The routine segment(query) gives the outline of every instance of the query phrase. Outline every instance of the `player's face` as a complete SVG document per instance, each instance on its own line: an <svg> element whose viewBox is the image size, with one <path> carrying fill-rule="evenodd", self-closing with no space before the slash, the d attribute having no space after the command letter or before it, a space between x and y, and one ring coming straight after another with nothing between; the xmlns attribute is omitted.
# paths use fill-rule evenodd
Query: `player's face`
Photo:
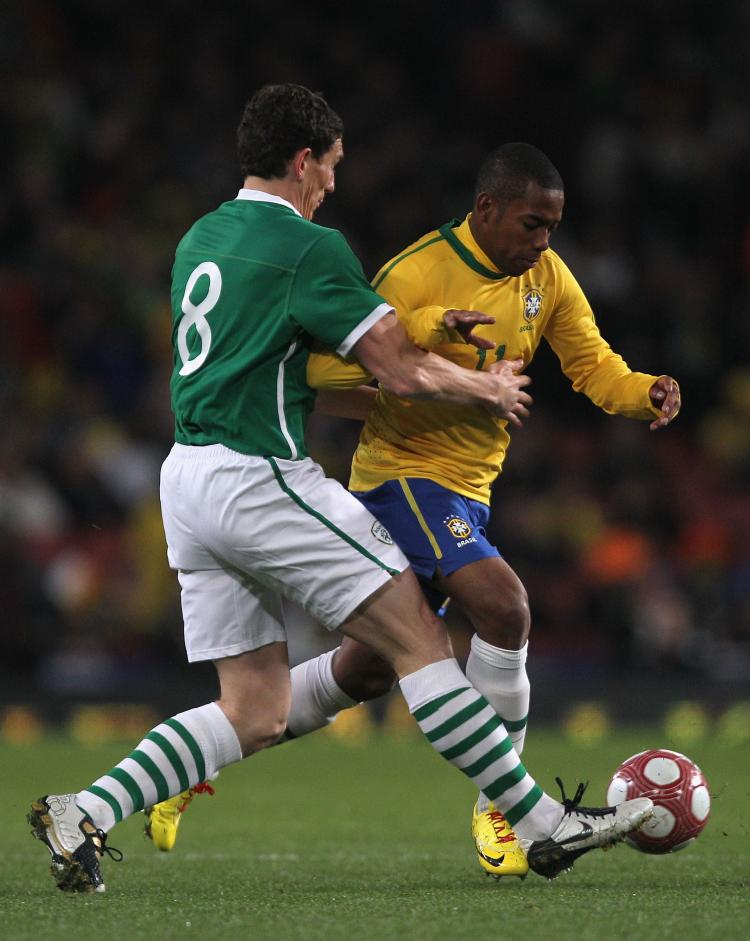
<svg viewBox="0 0 750 941"><path fill-rule="evenodd" d="M326 195L333 192L335 188L335 170L337 165L343 157L343 147L341 139L337 139L329 150L318 159L309 154L306 159L303 183L301 213L306 219L310 220L322 203Z"/></svg>
<svg viewBox="0 0 750 941"><path fill-rule="evenodd" d="M524 196L509 202L504 208L496 198L484 193L478 196L472 216L472 231L479 245L498 268L509 275L518 276L536 266L542 254L549 246L552 233L560 223L564 204L564 193L560 190L544 189L534 183L530 183Z"/></svg>

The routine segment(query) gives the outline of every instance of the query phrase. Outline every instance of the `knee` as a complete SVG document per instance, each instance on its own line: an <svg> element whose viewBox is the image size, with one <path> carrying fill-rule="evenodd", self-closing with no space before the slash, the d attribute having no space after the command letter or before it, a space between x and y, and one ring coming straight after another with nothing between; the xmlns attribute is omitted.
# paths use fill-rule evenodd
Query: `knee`
<svg viewBox="0 0 750 941"><path fill-rule="evenodd" d="M501 590L490 592L476 602L467 613L476 631L482 639L493 645L509 649L518 649L526 643L529 635L531 622L528 595L522 583L519 581L511 586L504 586Z"/></svg>
<svg viewBox="0 0 750 941"><path fill-rule="evenodd" d="M247 756L276 744L283 736L286 729L287 719L287 713L279 711L273 714L263 715L259 714L250 706L246 709L236 705L219 701L234 729L239 741L243 757Z"/></svg>
<svg viewBox="0 0 750 941"><path fill-rule="evenodd" d="M240 740L244 757L276 744L281 740L286 729L286 716L274 718L266 718L262 721L257 721L246 727Z"/></svg>
<svg viewBox="0 0 750 941"><path fill-rule="evenodd" d="M530 628L530 612L528 596L524 587L520 582L508 595L505 601L505 605L501 608L502 619L508 624L510 628L515 630L526 639Z"/></svg>
<svg viewBox="0 0 750 941"><path fill-rule="evenodd" d="M333 675L340 688L355 701L369 701L387 693L395 686L397 678L391 665L371 649L346 637L333 659Z"/></svg>
<svg viewBox="0 0 750 941"><path fill-rule="evenodd" d="M287 724L287 717L285 714L283 717L267 718L261 723L256 725L250 732L249 740L248 744L253 751L258 751L276 744L280 741L284 734Z"/></svg>
<svg viewBox="0 0 750 941"><path fill-rule="evenodd" d="M397 681L396 673L388 663L379 657L373 657L366 670L361 673L358 680L359 690L358 698L362 701L368 701L384 695L393 689Z"/></svg>

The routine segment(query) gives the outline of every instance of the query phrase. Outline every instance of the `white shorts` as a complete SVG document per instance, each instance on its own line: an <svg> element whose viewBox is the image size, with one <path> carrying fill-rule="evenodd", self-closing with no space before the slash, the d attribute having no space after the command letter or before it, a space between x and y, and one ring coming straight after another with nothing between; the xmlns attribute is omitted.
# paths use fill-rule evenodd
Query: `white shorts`
<svg viewBox="0 0 750 941"><path fill-rule="evenodd" d="M275 641L286 641L286 625L313 619L331 630L338 628L358 606L393 575L408 567L408 561L381 524L338 482L326 477L321 467L308 458L300 461L242 455L221 445L192 447L176 444L162 466L160 495L170 566L179 572L188 660L217 659L255 649Z"/></svg>

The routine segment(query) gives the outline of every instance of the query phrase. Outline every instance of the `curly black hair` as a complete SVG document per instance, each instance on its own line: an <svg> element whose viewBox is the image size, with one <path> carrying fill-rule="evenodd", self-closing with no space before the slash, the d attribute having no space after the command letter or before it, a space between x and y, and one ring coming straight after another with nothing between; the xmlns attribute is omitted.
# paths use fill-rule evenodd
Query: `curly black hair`
<svg viewBox="0 0 750 941"><path fill-rule="evenodd" d="M544 189L564 191L564 185L560 174L550 160L543 152L533 145L521 142L505 143L489 154L480 167L475 186L475 196L482 192L488 193L507 205L511 200L525 196L530 181Z"/></svg>
<svg viewBox="0 0 750 941"><path fill-rule="evenodd" d="M343 122L327 103L321 94L313 92L303 86L287 83L265 86L256 92L247 103L237 132L239 161L244 176L256 176L266 179L284 177L288 163L299 150L308 147L317 160L343 135Z"/></svg>

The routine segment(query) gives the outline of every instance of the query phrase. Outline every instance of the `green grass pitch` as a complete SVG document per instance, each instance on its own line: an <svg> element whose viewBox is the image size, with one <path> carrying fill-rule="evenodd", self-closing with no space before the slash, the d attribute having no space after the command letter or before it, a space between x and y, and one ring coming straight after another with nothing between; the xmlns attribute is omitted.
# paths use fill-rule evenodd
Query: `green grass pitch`
<svg viewBox="0 0 750 941"><path fill-rule="evenodd" d="M3 780L0 808L0 934L9 941L73 938L138 939L361 941L503 938L560 940L645 939L691 941L750 938L750 843L747 820L750 779L747 743L730 747L706 741L682 748L651 729L619 731L594 748L568 744L558 730L531 729L524 760L543 786L555 794L554 776L560 774L572 793L577 778L590 779L587 801L601 804L608 777L621 760L644 747L666 746L689 752L707 774L713 794L712 818L702 836L688 849L667 857L648 857L625 846L590 853L553 883L534 876L493 882L476 865L468 833L474 789L415 735L377 735L353 745L326 732L277 748L221 773L215 797L197 797L186 815L175 851L161 855L141 836L141 814L119 826L109 840L127 854L119 866L104 858L107 895L63 897L47 874L46 849L30 837L24 818L30 800L49 790L75 790L89 783L128 752L128 745L83 747L63 738L45 739L38 745L0 745Z"/></svg>

